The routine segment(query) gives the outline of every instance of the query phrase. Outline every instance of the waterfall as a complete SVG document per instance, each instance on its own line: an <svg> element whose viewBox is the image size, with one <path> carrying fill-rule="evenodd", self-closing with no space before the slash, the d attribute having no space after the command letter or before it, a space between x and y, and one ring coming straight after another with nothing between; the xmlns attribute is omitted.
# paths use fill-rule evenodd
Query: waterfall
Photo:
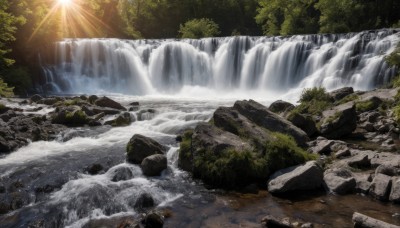
<svg viewBox="0 0 400 228"><path fill-rule="evenodd" d="M176 94L185 87L203 87L218 91L263 91L282 92L294 89L322 86L330 90L345 86L351 86L358 90L369 90L386 83L394 76L395 69L389 67L384 60L386 55L392 52L400 38L400 30L386 29L375 31L367 31L359 33L339 34L302 35L284 37L235 37L195 39L135 40L107 39L68 39L57 43L55 65L43 67L47 79L52 88L57 88L52 92L73 93L96 93L105 92L135 95L164 94Z"/></svg>

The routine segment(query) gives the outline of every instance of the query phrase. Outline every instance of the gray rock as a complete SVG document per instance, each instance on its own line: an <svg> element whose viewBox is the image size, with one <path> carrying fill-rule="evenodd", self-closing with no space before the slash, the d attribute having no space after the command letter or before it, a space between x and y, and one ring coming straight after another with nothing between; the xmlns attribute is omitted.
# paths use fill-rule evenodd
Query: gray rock
<svg viewBox="0 0 400 228"><path fill-rule="evenodd" d="M310 161L303 165L297 166L292 167L281 170L273 174L270 179L268 185L268 191L272 193L283 193L290 192L298 190L307 190L316 189L322 186L323 180L323 170L319 167L315 161Z"/></svg>
<svg viewBox="0 0 400 228"><path fill-rule="evenodd" d="M293 113L291 113L287 118L290 122L307 133L308 136L310 137L314 135L318 132L318 130L314 121L311 116L307 115L303 115L299 113L295 112Z"/></svg>
<svg viewBox="0 0 400 228"><path fill-rule="evenodd" d="M391 188L392 182L391 177L388 176L383 174L377 174L373 180L370 189L369 194L373 197L379 200L384 201L388 200Z"/></svg>
<svg viewBox="0 0 400 228"><path fill-rule="evenodd" d="M269 107L268 109L273 112L276 113L280 113L293 109L295 106L292 104L288 102L280 100L273 102Z"/></svg>
<svg viewBox="0 0 400 228"><path fill-rule="evenodd" d="M59 101L61 101L59 99L55 98L44 98L40 100L36 103L48 105L53 105L57 103Z"/></svg>
<svg viewBox="0 0 400 228"><path fill-rule="evenodd" d="M399 168L395 167L392 165L388 163L380 165L376 168L375 173L376 175L380 173L380 174L384 174L388 176L395 176L399 175L400 171Z"/></svg>
<svg viewBox="0 0 400 228"><path fill-rule="evenodd" d="M317 145L309 149L309 150L313 152L311 153L329 155L332 151L331 147L334 143L334 141L330 140L317 140Z"/></svg>
<svg viewBox="0 0 400 228"><path fill-rule="evenodd" d="M142 193L138 198L135 203L134 206L135 210L141 212L145 210L146 209L153 207L155 205L153 197L148 193Z"/></svg>
<svg viewBox="0 0 400 228"><path fill-rule="evenodd" d="M356 129L357 125L357 117L355 105L350 103L347 103L342 105L337 106L323 112L323 118L322 116L320 131L323 136L329 139L337 139L350 134Z"/></svg>
<svg viewBox="0 0 400 228"><path fill-rule="evenodd" d="M156 154L147 157L142 161L141 166L142 170L144 175L149 176L156 176L160 175L163 170L167 168L167 157L161 154Z"/></svg>
<svg viewBox="0 0 400 228"><path fill-rule="evenodd" d="M368 194L369 190L371 186L371 184L372 178L370 174L355 174L356 184L356 191L363 194Z"/></svg>
<svg viewBox="0 0 400 228"><path fill-rule="evenodd" d="M353 215L352 219L354 223L354 227L361 228L399 228L399 226L394 225L384 222L380 220L375 219L362 214L355 212Z"/></svg>
<svg viewBox="0 0 400 228"><path fill-rule="evenodd" d="M104 96L105 97L100 98L95 101L95 103L97 106L111 108L126 111L126 108L124 107L119 103L109 98Z"/></svg>
<svg viewBox="0 0 400 228"><path fill-rule="evenodd" d="M356 186L356 181L352 174L349 170L342 168L340 168L336 169L330 169L324 172L324 181L329 190L337 194L343 194L350 193L354 191Z"/></svg>
<svg viewBox="0 0 400 228"><path fill-rule="evenodd" d="M285 119L274 113L270 111L264 106L252 100L248 101L239 101L235 102L234 107L238 112L256 124L262 127L274 132L278 132L292 136L294 138L298 145L302 146L306 146L306 142L308 142L309 138L305 132L294 125Z"/></svg>
<svg viewBox="0 0 400 228"><path fill-rule="evenodd" d="M150 138L137 134L132 137L127 145L127 160L135 164L140 164L146 157L157 154L164 154L165 150L165 148L160 144L156 141Z"/></svg>
<svg viewBox="0 0 400 228"><path fill-rule="evenodd" d="M391 191L389 196L389 200L396 203L400 203L400 178L396 177L394 178L392 178L392 184Z"/></svg>
<svg viewBox="0 0 400 228"><path fill-rule="evenodd" d="M107 121L103 124L107 125L110 125L114 127L129 126L131 123L133 119L131 116L129 112L123 112L125 113L121 114L116 118L112 120Z"/></svg>
<svg viewBox="0 0 400 228"><path fill-rule="evenodd" d="M339 159L346 157L352 156L351 155L351 153L349 149L347 148L343 149L342 149L336 152L335 155L336 158Z"/></svg>
<svg viewBox="0 0 400 228"><path fill-rule="evenodd" d="M346 159L347 164L351 167L356 168L366 168L371 166L371 163L369 158L368 155L364 154L360 154L358 155L357 155L348 159Z"/></svg>
<svg viewBox="0 0 400 228"><path fill-rule="evenodd" d="M352 87L345 87L338 89L331 92L328 94L336 101L338 101L349 95L354 93L354 91Z"/></svg>
<svg viewBox="0 0 400 228"><path fill-rule="evenodd" d="M112 178L112 182L114 182L125 181L133 178L133 174L131 170L127 167L120 167L115 170Z"/></svg>
<svg viewBox="0 0 400 228"><path fill-rule="evenodd" d="M88 101L92 104L96 103L94 102L99 98L95 95L91 95L90 97L89 95Z"/></svg>

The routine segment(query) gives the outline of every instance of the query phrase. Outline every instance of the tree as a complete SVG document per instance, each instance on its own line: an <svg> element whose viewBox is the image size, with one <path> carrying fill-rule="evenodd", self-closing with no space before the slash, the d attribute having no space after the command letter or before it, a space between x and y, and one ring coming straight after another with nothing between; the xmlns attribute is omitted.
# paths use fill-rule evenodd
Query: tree
<svg viewBox="0 0 400 228"><path fill-rule="evenodd" d="M188 21L183 25L180 26L180 30L179 31L181 35L182 38L190 38L194 39L206 37L212 37L216 36L220 34L219 27L215 22L210 19L204 18L200 19L195 19Z"/></svg>

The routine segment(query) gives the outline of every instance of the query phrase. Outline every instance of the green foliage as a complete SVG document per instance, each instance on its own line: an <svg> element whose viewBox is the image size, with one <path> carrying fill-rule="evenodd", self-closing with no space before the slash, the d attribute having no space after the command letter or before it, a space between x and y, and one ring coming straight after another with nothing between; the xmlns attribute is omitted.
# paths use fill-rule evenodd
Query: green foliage
<svg viewBox="0 0 400 228"><path fill-rule="evenodd" d="M348 95L343 98L335 103L335 105L339 105L344 104L348 102L358 100L359 98L360 97L356 94L352 94Z"/></svg>
<svg viewBox="0 0 400 228"><path fill-rule="evenodd" d="M327 93L325 88L321 87L313 87L315 88L311 88L305 89L303 90L299 101L303 103L304 102L309 102L313 100L317 100L328 101L328 102L332 100L328 93Z"/></svg>
<svg viewBox="0 0 400 228"><path fill-rule="evenodd" d="M3 78L5 82L9 85L14 87L14 92L17 94L21 94L25 95L27 90L32 87L32 83L31 76L29 73L27 68L21 67L10 67L3 72Z"/></svg>
<svg viewBox="0 0 400 228"><path fill-rule="evenodd" d="M14 96L13 89L12 87L8 87L7 83L4 82L3 79L0 78L0 97L10 97ZM2 103L1 105L3 105Z"/></svg>
<svg viewBox="0 0 400 228"><path fill-rule="evenodd" d="M399 124L400 124L400 105L398 105L394 107L393 110L393 116L395 121Z"/></svg>
<svg viewBox="0 0 400 228"><path fill-rule="evenodd" d="M361 112L361 113L373 110L377 108L376 103L371 100L365 100L367 101L362 101L356 102L356 108L357 112Z"/></svg>
<svg viewBox="0 0 400 228"><path fill-rule="evenodd" d="M182 38L190 38L195 39L207 37L212 37L216 36L220 34L219 27L215 22L210 19L204 18L200 19L195 19L188 21L183 25L180 25L180 27L179 34L180 32Z"/></svg>

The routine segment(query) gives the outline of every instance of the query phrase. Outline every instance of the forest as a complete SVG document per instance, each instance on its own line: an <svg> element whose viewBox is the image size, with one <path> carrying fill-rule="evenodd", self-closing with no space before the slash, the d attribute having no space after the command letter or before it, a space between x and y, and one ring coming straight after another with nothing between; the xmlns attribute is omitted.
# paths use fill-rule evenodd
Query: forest
<svg viewBox="0 0 400 228"><path fill-rule="evenodd" d="M44 50L52 46L56 41L66 38L93 38L97 37L106 38L112 37L130 39L189 38L200 38L205 37L247 35L255 36L268 35L283 35L325 33L343 33L374 29L393 27L400 27L400 1L394 0L243 0L86 0L0 0L0 69L0 96L6 96L14 93L22 95L27 94L32 86L32 81L40 72L40 50Z"/></svg>

